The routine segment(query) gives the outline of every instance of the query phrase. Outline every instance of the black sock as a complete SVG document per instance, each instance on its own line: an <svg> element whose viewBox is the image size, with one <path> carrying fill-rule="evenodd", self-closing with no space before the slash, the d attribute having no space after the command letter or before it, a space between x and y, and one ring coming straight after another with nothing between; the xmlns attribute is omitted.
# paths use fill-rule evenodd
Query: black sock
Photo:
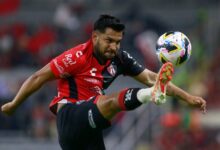
<svg viewBox="0 0 220 150"><path fill-rule="evenodd" d="M119 102L119 104L122 110L132 110L138 107L142 104L137 98L137 92L141 89L139 88L128 88L130 89L126 89L120 92L118 100Z"/></svg>

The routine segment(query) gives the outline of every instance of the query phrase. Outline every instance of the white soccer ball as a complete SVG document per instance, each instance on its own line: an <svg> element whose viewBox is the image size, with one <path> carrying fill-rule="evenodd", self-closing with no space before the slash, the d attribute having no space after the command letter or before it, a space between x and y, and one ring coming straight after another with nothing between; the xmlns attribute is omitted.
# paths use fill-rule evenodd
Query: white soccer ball
<svg viewBox="0 0 220 150"><path fill-rule="evenodd" d="M160 62L164 63L167 62L171 62L173 65L178 66L182 65L183 64L188 60L189 60L191 53L191 43L187 36L181 32L177 31L171 31L165 33L158 38L156 46L156 53Z"/></svg>

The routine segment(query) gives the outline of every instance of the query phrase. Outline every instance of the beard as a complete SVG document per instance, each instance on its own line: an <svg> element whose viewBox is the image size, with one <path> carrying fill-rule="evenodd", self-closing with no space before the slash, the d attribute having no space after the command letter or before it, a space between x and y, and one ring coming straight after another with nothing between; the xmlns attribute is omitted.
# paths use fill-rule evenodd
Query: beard
<svg viewBox="0 0 220 150"><path fill-rule="evenodd" d="M94 52L95 56L98 60L99 62L103 62L102 63L112 59L116 56L116 52L112 50L106 50L108 49L104 50L104 48L102 51L102 48L99 42L97 42L94 46Z"/></svg>

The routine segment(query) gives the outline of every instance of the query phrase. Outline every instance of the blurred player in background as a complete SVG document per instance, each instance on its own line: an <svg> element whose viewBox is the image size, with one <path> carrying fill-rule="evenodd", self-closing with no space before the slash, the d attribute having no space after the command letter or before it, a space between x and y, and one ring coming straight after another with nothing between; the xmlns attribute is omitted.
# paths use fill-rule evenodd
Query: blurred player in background
<svg viewBox="0 0 220 150"><path fill-rule="evenodd" d="M94 29L90 39L85 43L76 46L66 51L52 60L44 67L29 77L23 84L15 97L12 101L5 104L1 107L2 112L8 115L12 115L15 110L32 94L49 81L54 80L58 80L58 95L50 102L50 109L57 117L57 125L59 138L59 142L63 150L82 150L86 149L101 150L105 149L102 133L102 130L111 125L111 120L118 112L132 110L144 103L153 102L160 105L166 101L166 94L177 97L194 106L206 111L206 103L204 99L200 97L192 95L186 92L169 82L172 79L173 67L171 63L167 63L162 66L158 74L142 67L130 54L125 51L120 49L120 44L124 34L125 26L116 17L108 15L101 15L94 24ZM150 88L130 88L122 90L120 92L105 96L103 90L109 86L117 76L122 74L130 76L148 86Z"/></svg>

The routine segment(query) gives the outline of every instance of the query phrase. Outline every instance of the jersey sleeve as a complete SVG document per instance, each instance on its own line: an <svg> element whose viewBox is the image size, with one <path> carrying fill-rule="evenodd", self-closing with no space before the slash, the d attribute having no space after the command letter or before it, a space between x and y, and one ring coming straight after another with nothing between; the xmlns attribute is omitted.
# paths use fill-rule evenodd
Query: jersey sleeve
<svg viewBox="0 0 220 150"><path fill-rule="evenodd" d="M144 71L144 67L135 59L127 52L126 51L122 51L119 56L123 67L123 74L126 75L135 76L139 74Z"/></svg>
<svg viewBox="0 0 220 150"><path fill-rule="evenodd" d="M78 50L76 54L74 51L68 50L56 57L50 61L50 67L55 76L55 77L59 78L63 78L74 75L75 74L80 70L81 65L80 61L82 54L82 52Z"/></svg>

